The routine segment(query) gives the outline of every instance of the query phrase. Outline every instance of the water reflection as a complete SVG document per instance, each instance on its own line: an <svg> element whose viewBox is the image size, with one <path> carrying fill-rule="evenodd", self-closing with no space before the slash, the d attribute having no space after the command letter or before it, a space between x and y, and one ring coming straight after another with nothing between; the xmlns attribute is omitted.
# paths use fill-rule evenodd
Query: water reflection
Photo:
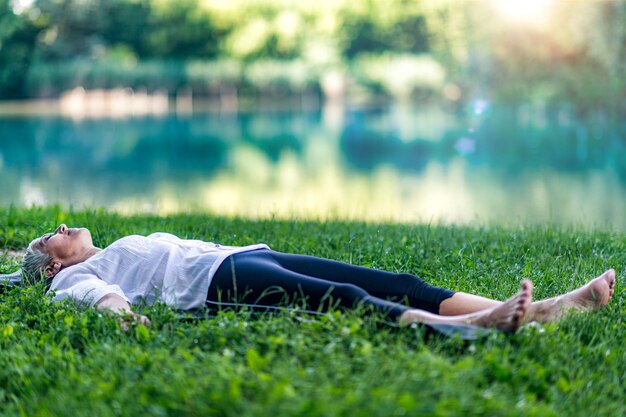
<svg viewBox="0 0 626 417"><path fill-rule="evenodd" d="M401 107L345 112L341 107L306 113L217 113L107 120L74 120L59 118L0 118L0 206L60 203L76 207L101 206L124 212L172 212L198 210L230 215L317 218L337 217L376 220L460 223L478 222L551 221L626 230L626 168L624 127L596 115L583 120L559 113L538 115L527 109L503 110L484 107L480 113L473 111L454 113L435 107L421 109Z"/></svg>

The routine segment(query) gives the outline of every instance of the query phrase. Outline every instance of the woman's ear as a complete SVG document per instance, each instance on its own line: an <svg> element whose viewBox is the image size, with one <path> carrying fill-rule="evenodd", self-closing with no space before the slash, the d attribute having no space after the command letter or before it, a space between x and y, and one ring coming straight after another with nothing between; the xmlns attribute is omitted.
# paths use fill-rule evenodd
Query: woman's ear
<svg viewBox="0 0 626 417"><path fill-rule="evenodd" d="M60 271L62 267L61 263L57 262L53 262L53 263L45 267L44 272L45 275L47 279L52 279Z"/></svg>

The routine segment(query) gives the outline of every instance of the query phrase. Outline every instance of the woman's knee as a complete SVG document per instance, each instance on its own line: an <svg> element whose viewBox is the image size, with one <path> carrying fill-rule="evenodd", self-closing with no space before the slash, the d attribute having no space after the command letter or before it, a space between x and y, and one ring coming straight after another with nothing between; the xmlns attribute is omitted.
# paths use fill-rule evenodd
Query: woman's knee
<svg viewBox="0 0 626 417"><path fill-rule="evenodd" d="M397 287L402 293L407 294L417 291L421 291L421 290L430 286L427 282L416 276L408 273L397 273L395 281Z"/></svg>
<svg viewBox="0 0 626 417"><path fill-rule="evenodd" d="M338 283L333 285L332 289L328 294L335 299L341 299L343 304L352 304L355 302L360 301L368 297L369 293L360 287L353 284L347 283Z"/></svg>
<svg viewBox="0 0 626 417"><path fill-rule="evenodd" d="M397 278L403 281L408 283L419 284L425 284L425 281L415 275L408 273L397 273Z"/></svg>

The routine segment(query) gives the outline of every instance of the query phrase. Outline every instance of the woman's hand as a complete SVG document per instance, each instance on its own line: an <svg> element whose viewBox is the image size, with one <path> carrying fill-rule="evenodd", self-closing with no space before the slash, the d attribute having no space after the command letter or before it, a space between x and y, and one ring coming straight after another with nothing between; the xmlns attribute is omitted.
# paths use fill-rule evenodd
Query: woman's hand
<svg viewBox="0 0 626 417"><path fill-rule="evenodd" d="M131 311L130 313L122 315L120 318L120 325L123 331L130 331L130 326L134 323L138 324L142 324L149 327L151 323L148 317Z"/></svg>
<svg viewBox="0 0 626 417"><path fill-rule="evenodd" d="M114 293L110 293L101 298L95 305L99 310L111 310L120 315L120 324L123 331L128 331L133 323L142 324L148 326L151 324L149 318L143 315L133 312L127 301L122 297Z"/></svg>

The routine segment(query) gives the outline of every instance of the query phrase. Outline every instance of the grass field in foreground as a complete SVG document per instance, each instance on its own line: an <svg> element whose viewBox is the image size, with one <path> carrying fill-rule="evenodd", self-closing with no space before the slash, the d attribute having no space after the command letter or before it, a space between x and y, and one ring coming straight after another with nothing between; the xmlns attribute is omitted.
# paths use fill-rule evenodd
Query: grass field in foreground
<svg viewBox="0 0 626 417"><path fill-rule="evenodd" d="M123 217L101 211L68 212L52 207L30 209L0 208L0 249L18 249L59 223L91 228L95 244L104 247L123 235L165 231L184 237L237 245L265 242L276 250L321 256L377 268L414 273L437 285L502 299L514 293L522 276L534 280L536 299L551 296L573 289L612 266L617 272L616 293L609 307L597 313L572 315L559 324L525 328L511 336L496 334L475 342L424 336L423 328L397 328L381 324L379 318L339 312L314 317L288 313L254 316L245 311L225 312L205 320L188 321L162 305L142 309L152 320L151 328L139 326L124 334L115 318L68 304L50 303L39 288L14 289L0 296L0 415L45 416L284 416L626 416L626 306L623 271L626 260L626 236L601 232L566 230L549 227L464 227L381 225L350 222L254 221L197 215ZM14 259L0 255L0 273L12 272L18 265Z"/></svg>

